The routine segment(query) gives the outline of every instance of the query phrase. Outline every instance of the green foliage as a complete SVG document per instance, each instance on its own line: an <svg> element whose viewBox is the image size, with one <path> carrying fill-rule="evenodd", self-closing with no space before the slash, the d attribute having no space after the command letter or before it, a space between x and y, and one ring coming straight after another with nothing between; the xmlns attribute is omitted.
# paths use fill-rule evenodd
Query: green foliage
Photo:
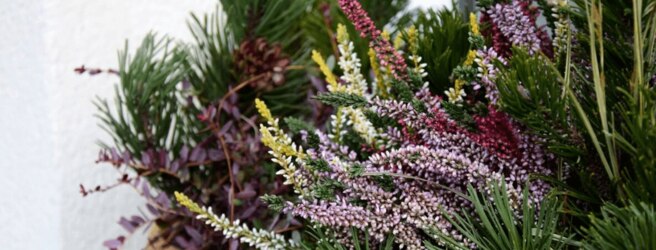
<svg viewBox="0 0 656 250"><path fill-rule="evenodd" d="M394 190L395 184L393 179L392 176L386 174L383 174L379 175L375 175L373 176L373 180L384 190L386 191L390 191Z"/></svg>
<svg viewBox="0 0 656 250"><path fill-rule="evenodd" d="M398 124L395 120L388 117L382 117L380 116L375 112L371 110L367 109L368 110L364 110L364 114L368 121L370 121L375 128L386 128L390 126L398 126Z"/></svg>
<svg viewBox="0 0 656 250"><path fill-rule="evenodd" d="M341 106L346 107L352 107L356 108L363 107L367 104L367 100L363 97L359 95L340 92L331 92L327 93L321 93L313 98L322 102L322 103L337 107Z"/></svg>
<svg viewBox="0 0 656 250"><path fill-rule="evenodd" d="M392 94L394 94L396 98L397 99L404 102L410 102L412 101L414 97L414 93L408 84L405 82L394 79L393 79L391 83L391 89Z"/></svg>
<svg viewBox="0 0 656 250"><path fill-rule="evenodd" d="M389 235L383 243L373 244L368 241L370 238L368 232L361 232L354 228L351 231L353 247L346 246L338 243L333 234L332 234L327 230L320 227L315 227L314 229L308 230L307 235L309 235L308 239L304 240L302 244L302 249L307 250L348 250L346 249L365 250L375 249L382 250L390 250L394 249L393 243L395 241L393 236Z"/></svg>
<svg viewBox="0 0 656 250"><path fill-rule="evenodd" d="M625 207L619 207L611 204L607 205L602 208L601 217L591 216L591 224L590 228L583 229L586 235L586 240L583 244L583 249L603 249L610 250L633 249L639 250L656 249L656 219L656 215L653 204L639 203L640 204L631 203Z"/></svg>
<svg viewBox="0 0 656 250"><path fill-rule="evenodd" d="M471 242L475 244L478 249L499 250L539 250L565 249L565 242L576 244L568 239L558 234L563 232L557 231L560 202L554 197L548 197L541 205L539 210L528 202L529 198L528 188L524 188L522 195L521 212L521 217L515 214L512 203L517 202L517 197L510 197L503 181L499 181L502 184L494 183L490 194L482 193L469 185L468 190L468 198L474 205L474 212L462 211L462 214L453 214L453 218L447 217L456 230ZM448 249L469 249L469 247L438 230L428 230L428 233L444 243ZM428 242L429 249L438 249Z"/></svg>
<svg viewBox="0 0 656 250"><path fill-rule="evenodd" d="M310 159L306 161L306 165L311 169L314 171L325 172L327 172L331 170L327 162L321 159Z"/></svg>
<svg viewBox="0 0 656 250"><path fill-rule="evenodd" d="M288 128L291 133L295 135L300 135L300 131L307 131L307 146L311 148L316 148L320 142L319 136L315 133L315 127L304 121L298 118L290 117L285 117L284 121Z"/></svg>
<svg viewBox="0 0 656 250"><path fill-rule="evenodd" d="M345 188L344 184L336 180L332 179L325 179L313 185L311 189L314 196L318 199L331 201L335 199L335 192L341 190Z"/></svg>
<svg viewBox="0 0 656 250"><path fill-rule="evenodd" d="M309 63L309 53L310 43L304 39L300 23L309 13L309 8L314 1L267 1L257 0L255 1L221 1L222 9L217 8L214 13L200 17L192 14L193 20L189 26L196 43L189 46L187 65L190 73L188 78L203 103L213 102L223 97L229 89L237 87L241 78L241 72L237 72L234 64L233 53L243 41L264 37L269 44L279 44L283 52L291 59L293 64L305 65ZM308 111L305 106L300 104L305 101L305 96L297 93L303 93L308 81L305 72L301 70L287 70L285 84L267 92L253 90L247 91L241 91L240 107L245 113L250 114L254 113L250 107L254 98L258 97L265 101L272 111L281 114L291 114Z"/></svg>
<svg viewBox="0 0 656 250"><path fill-rule="evenodd" d="M564 81L559 72L548 59L541 55L531 56L523 49L513 49L513 55L509 60L507 66L498 65L500 69L496 82L500 97L499 105L503 111L511 115L528 127L531 132L547 139L547 146L559 156L568 158L574 161L586 152L577 143L577 131L569 129L573 126L569 120L570 111L568 99L563 93Z"/></svg>
<svg viewBox="0 0 656 250"><path fill-rule="evenodd" d="M444 111L448 114L451 119L455 120L458 125L468 129L468 130L473 131L476 129L476 125L475 121L466 108L461 105L455 104L448 101L442 101L441 103L444 108Z"/></svg>
<svg viewBox="0 0 656 250"><path fill-rule="evenodd" d="M577 123L585 133L585 138L594 150L595 156L603 167L607 179L611 181L611 188L613 197L623 201L630 200L635 202L656 200L656 176L652 173L656 172L656 154L653 149L656 148L656 111L656 97L647 82L652 75L649 69L653 69L654 47L656 35L653 31L656 14L645 7L654 7L656 1L631 1L606 1L602 4L597 1L576 1L578 7L573 8L573 23L582 30L578 34L579 46L573 46L571 53L590 63L590 67L584 64L576 63L572 65L576 73L565 85L573 88L566 91L576 113Z"/></svg>
<svg viewBox="0 0 656 250"><path fill-rule="evenodd" d="M431 9L419 13L414 24L419 31L419 47L418 54L428 66L426 69L428 75L426 79L430 82L430 90L434 93L442 93L452 86L450 75L455 68L462 63L470 48L468 40L469 27L467 23L462 20L461 14L456 11L445 8L437 11Z"/></svg>
<svg viewBox="0 0 656 250"><path fill-rule="evenodd" d="M98 99L96 105L101 113L97 116L102 120L101 126L109 133L120 150L127 150L137 157L141 157L141 152L148 148L176 150L195 135L189 130L191 121L187 120L185 112L179 105L176 96L176 85L183 80L186 72L182 66L185 56L184 51L177 46L172 45L171 39L165 38L158 38L153 34L149 34L144 39L141 45L132 56L128 54L128 47L127 42L123 51L119 52L119 69L120 83L116 88L116 102L113 110L106 100Z"/></svg>
<svg viewBox="0 0 656 250"><path fill-rule="evenodd" d="M292 117L287 117L283 119L288 128L290 132L294 134L298 134L301 131L306 131L311 133L315 131L315 128L310 124L298 118Z"/></svg>
<svg viewBox="0 0 656 250"><path fill-rule="evenodd" d="M362 165L358 164L355 164L348 169L348 173L350 177L354 177L361 176L364 172L364 168Z"/></svg>
<svg viewBox="0 0 656 250"><path fill-rule="evenodd" d="M269 209L270 209L276 212L281 212L284 207L284 203L285 201L282 196L264 194L266 195L261 196L260 199L268 205Z"/></svg>

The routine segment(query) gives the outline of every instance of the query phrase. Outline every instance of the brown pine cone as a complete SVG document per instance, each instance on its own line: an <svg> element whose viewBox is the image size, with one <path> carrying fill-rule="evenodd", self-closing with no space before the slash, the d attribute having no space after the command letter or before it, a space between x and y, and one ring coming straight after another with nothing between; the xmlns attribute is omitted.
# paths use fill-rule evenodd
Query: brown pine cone
<svg viewBox="0 0 656 250"><path fill-rule="evenodd" d="M240 81L246 81L261 74L265 75L258 80L251 82L250 86L259 90L271 90L275 87L282 85L285 80L285 70L291 61L282 51L280 44L269 45L264 38L258 38L254 40L251 39L243 41L237 50L234 51L234 58L237 71L240 75Z"/></svg>

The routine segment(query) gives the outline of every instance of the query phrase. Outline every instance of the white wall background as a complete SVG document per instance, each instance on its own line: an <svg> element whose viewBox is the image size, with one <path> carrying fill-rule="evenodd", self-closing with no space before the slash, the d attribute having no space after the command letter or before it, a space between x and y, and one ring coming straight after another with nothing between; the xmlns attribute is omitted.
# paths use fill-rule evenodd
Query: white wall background
<svg viewBox="0 0 656 250"><path fill-rule="evenodd" d="M115 223L121 216L132 215L143 201L127 186L109 192L84 198L79 194L78 183L92 187L98 184L111 184L118 176L110 166L94 164L99 147L94 142L109 138L97 125L97 120L92 116L97 112L91 101L97 96L108 98L112 96L116 77L104 74L91 77L76 75L72 69L83 64L92 67L108 68L116 66L116 50L123 48L126 38L135 47L147 32L154 31L185 40L190 38L185 22L190 12L203 13L212 9L216 1L206 0L20 0L0 0L0 249L103 249L101 242L125 232ZM412 7L449 5L451 0L413 0ZM127 249L140 249L144 238L128 239Z"/></svg>

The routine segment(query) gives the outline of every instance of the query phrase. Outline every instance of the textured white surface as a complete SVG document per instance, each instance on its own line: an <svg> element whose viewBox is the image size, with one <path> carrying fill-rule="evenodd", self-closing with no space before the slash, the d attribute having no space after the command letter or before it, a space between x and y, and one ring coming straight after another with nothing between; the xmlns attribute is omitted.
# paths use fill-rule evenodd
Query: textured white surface
<svg viewBox="0 0 656 250"><path fill-rule="evenodd" d="M94 143L99 139L108 139L106 134L97 126L96 110L92 103L95 96L112 97L116 77L104 74L92 77L75 75L73 69L83 64L92 67L116 67L116 50L123 48L126 38L135 48L147 32L154 31L185 40L189 38L185 21L190 11L202 13L213 9L215 1L205 0L18 0L0 0L0 171L0 248L11 250L48 249L103 249L101 242L125 232L115 223L122 216L128 216L137 212L136 208L144 201L129 188L124 187L102 194L82 198L77 187L81 183L91 187L98 184L111 184L118 176L110 166L94 164L99 147ZM415 0L412 7L449 5L450 0ZM130 238L125 249L140 249L144 238Z"/></svg>
<svg viewBox="0 0 656 250"><path fill-rule="evenodd" d="M99 184L111 184L118 174L109 166L93 164L99 148L95 143L97 139L107 139L107 135L97 126L97 120L92 116L97 112L91 101L97 96L111 97L117 78L109 75L81 76L74 73L73 69L83 64L101 68L116 67L117 50L123 48L126 38L131 42L131 47L137 46L145 34L152 30L179 38L190 38L185 21L190 11L201 13L214 9L214 1L200 0L159 0L143 1L121 0L24 0L18 1L0 0L0 93L0 164L2 172L0 176L0 243L2 249L102 249L102 241L125 232L115 223L123 215L132 215L143 201L128 186L102 194L81 198L77 184L92 186ZM130 239L126 249L139 249L144 239Z"/></svg>

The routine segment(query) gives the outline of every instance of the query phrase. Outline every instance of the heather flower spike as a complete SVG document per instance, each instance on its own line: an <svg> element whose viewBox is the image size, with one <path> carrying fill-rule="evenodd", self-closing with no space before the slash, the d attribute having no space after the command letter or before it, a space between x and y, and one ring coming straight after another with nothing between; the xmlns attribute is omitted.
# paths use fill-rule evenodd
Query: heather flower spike
<svg viewBox="0 0 656 250"><path fill-rule="evenodd" d="M185 207L193 213L197 214L196 218L202 221L214 228L215 231L220 231L228 238L237 239L246 244L257 249L268 250L278 250L293 249L297 248L297 244L291 240L287 240L281 235L260 229L251 229L245 224L240 224L239 220L232 222L223 214L219 216L214 213L211 207L202 207L180 192L175 192L175 197L179 204Z"/></svg>
<svg viewBox="0 0 656 250"><path fill-rule="evenodd" d="M336 79L334 75L330 69L327 65L321 54L318 51L314 50L312 52L312 59L319 67L321 71L325 76L326 82L329 84L328 89L332 91L340 91L339 86Z"/></svg>
<svg viewBox="0 0 656 250"><path fill-rule="evenodd" d="M297 164L302 165L306 156L301 147L294 144L290 138L279 128L278 119L273 118L270 111L264 102L256 98L255 103L256 107L261 116L267 121L268 127L260 123L260 130L262 143L266 146L270 148L269 154L273 157L272 161L276 163L283 168L275 174L282 175L286 179L284 184L291 185L296 193L302 197L307 195L307 191L304 186L306 180L297 167ZM295 159L296 163L292 160Z"/></svg>
<svg viewBox="0 0 656 250"><path fill-rule="evenodd" d="M365 91L367 85L360 72L359 61L342 26L338 26L339 65L344 75L340 77L344 92L364 97L369 102L366 108L338 107L331 120L331 129L327 135L318 130L319 146L306 149L304 162L321 162L325 165L318 172L315 165L311 171L302 161L288 179L305 177L303 182L286 181L296 189L307 190L296 200L285 203L283 211L329 228L339 242L351 247L352 227L368 232L373 242L383 242L388 235L393 234L397 245L410 249L422 249L422 230L435 229L462 240L463 244L472 245L458 234L444 216L443 212L452 213L465 209L473 209L468 201L452 190L463 192L469 184L480 190L489 191L491 184L506 178L512 206L517 209L522 202L521 195L523 186L528 180L530 174L539 174L549 176L554 172L545 165L553 158L540 147L540 139L526 134L505 115L490 107L487 115L476 115L472 118L475 129L462 128L454 121L440 103L441 98L430 94L425 86L413 95L429 112L418 111L415 104L394 100L384 100ZM346 144L347 132L350 128L367 144L376 146L371 154L360 156L356 152L361 148L351 148ZM400 127L390 126L377 130L364 114L365 108L381 117L395 121ZM550 188L544 181L535 181L529 187L532 191L530 204L537 204ZM469 52L464 65L470 67L477 62L478 54L474 51ZM272 152L284 151L285 145L264 142L272 147ZM286 140L274 139L263 131L263 140L290 142ZM290 161L284 162L282 172L287 175ZM465 81L459 78L455 85L462 90ZM276 124L268 124L273 127L267 130L278 131ZM280 163L276 156L273 161Z"/></svg>
<svg viewBox="0 0 656 250"><path fill-rule="evenodd" d="M380 61L381 66L385 67L389 66L395 78L399 80L403 80L407 79L406 65L405 61L402 57L394 48L388 39L385 39L375 25L361 5L357 0L339 0L339 6L360 33L362 37L369 37L371 40L371 47L373 47Z"/></svg>

